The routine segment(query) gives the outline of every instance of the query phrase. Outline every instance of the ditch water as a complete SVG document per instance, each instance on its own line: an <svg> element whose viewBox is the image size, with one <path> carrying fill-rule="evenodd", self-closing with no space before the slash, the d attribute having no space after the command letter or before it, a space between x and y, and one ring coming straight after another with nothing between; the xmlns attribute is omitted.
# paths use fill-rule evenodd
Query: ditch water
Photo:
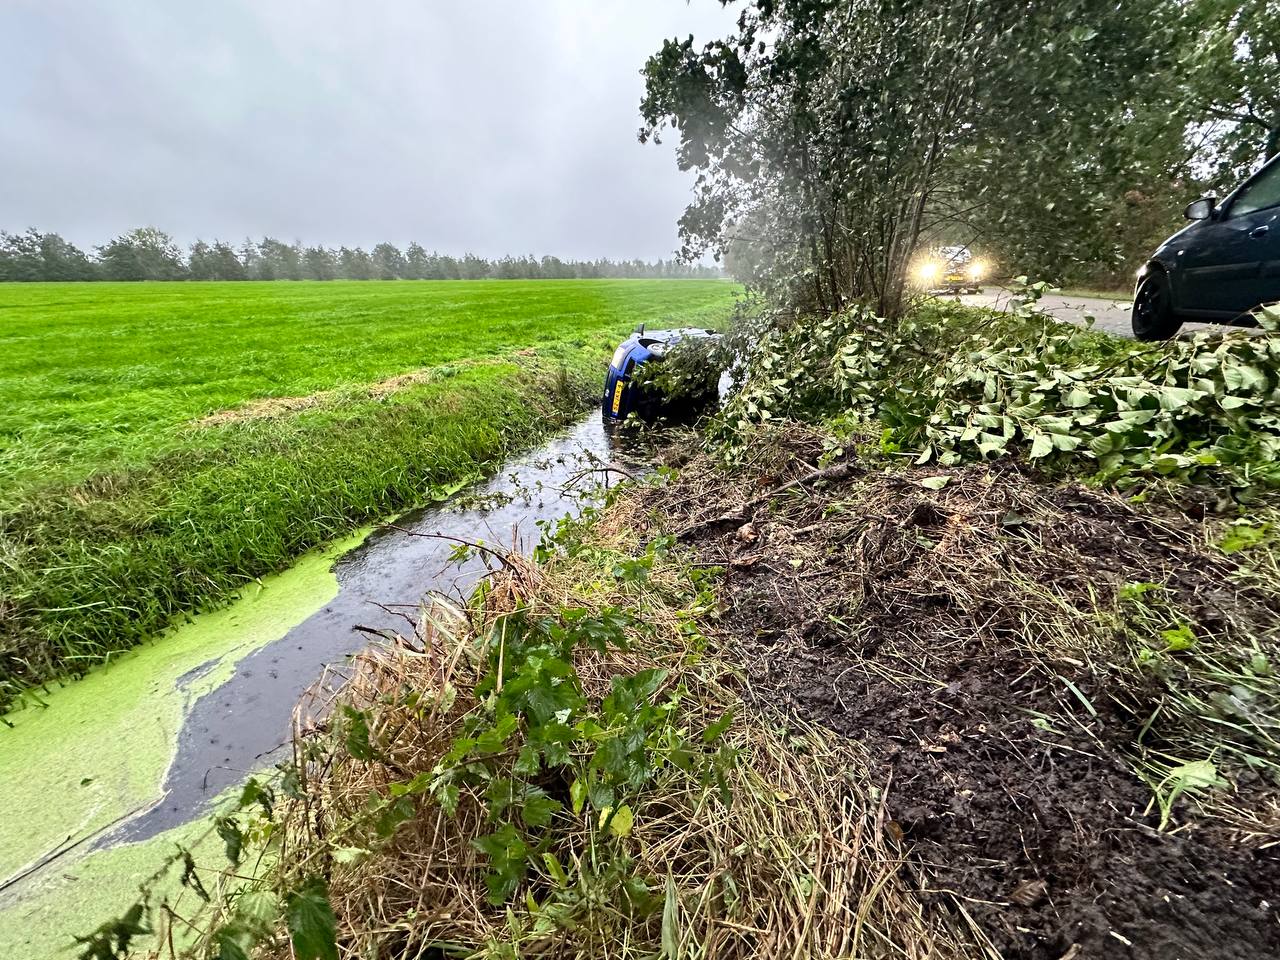
<svg viewBox="0 0 1280 960"><path fill-rule="evenodd" d="M0 956L49 960L66 955L73 935L87 932L134 901L138 887L177 844L198 844L214 801L233 795L240 782L287 757L294 706L311 686L337 683L350 656L370 646L377 631L406 633L423 600L433 594L464 598L488 569L479 557L454 561L458 540L531 551L541 534L537 523L576 514L599 496L611 465L633 473L643 470L643 457L629 457L594 412L536 449L508 461L492 477L440 503L301 559L293 568L248 587L239 601L201 615L81 679L49 692L47 706L32 706L10 715L11 727L0 733L0 850Z"/></svg>
<svg viewBox="0 0 1280 960"><path fill-rule="evenodd" d="M434 593L463 598L488 570L479 556L456 563L452 556L459 541L482 542L528 552L538 543L538 522L577 514L609 475L598 468L625 462L621 449L603 426L598 410L544 445L505 464L493 477L442 503L415 511L376 531L334 564L339 593L319 610L278 638L241 659L228 679L196 700L181 723L176 752L166 775L161 800L99 841L99 847L145 840L203 814L212 798L287 755L293 707L304 693L326 673L371 643L371 631L404 632L424 597ZM178 687L195 680L217 663L212 659L179 678Z"/></svg>

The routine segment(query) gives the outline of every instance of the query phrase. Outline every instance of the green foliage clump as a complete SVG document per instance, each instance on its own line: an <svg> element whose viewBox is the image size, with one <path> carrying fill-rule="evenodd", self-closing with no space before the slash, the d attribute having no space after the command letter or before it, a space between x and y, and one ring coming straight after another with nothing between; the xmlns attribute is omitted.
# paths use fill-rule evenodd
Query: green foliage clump
<svg viewBox="0 0 1280 960"><path fill-rule="evenodd" d="M633 376L633 382L643 398L642 405L649 404L667 417L682 418L702 413L716 399L719 376L728 363L727 350L718 338L686 338L673 345L659 360L640 364Z"/></svg>
<svg viewBox="0 0 1280 960"><path fill-rule="evenodd" d="M917 463L950 464L1017 454L1044 467L1091 471L1101 479L1123 483L1140 476L1219 477L1239 487L1280 484L1280 376L1275 372L1280 355L1280 310L1263 310L1264 335L1200 333L1148 348L1102 342L1092 333L1026 312L1007 319L954 308L926 307L897 325L888 325L865 310L853 310L766 334L750 359L745 386L730 404L721 423L732 449L744 426L784 416L853 415L883 426L888 447L915 454Z"/></svg>

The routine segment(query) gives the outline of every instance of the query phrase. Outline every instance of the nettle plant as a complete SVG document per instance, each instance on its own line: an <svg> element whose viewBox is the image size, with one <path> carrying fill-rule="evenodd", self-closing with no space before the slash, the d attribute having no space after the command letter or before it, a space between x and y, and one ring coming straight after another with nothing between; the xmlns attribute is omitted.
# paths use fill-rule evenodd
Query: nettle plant
<svg viewBox="0 0 1280 960"><path fill-rule="evenodd" d="M579 828L587 811L586 851L574 851L578 864L614 865L612 875L629 907L642 910L657 907L656 886L631 873L608 842L630 835L639 801L665 773L675 771L723 786L723 768L734 759L730 748L716 745L730 719L728 714L690 738L684 701L688 693L662 668L612 675L608 694L594 703L586 694L574 663L576 649L626 651L628 631L640 627L632 615L614 608L590 614L585 609L565 609L557 617L532 617L522 611L506 616L494 626L487 643L488 671L474 691L482 704L436 767L403 787L405 795L426 789L447 813L456 813L463 792L482 798L493 831L472 841L490 863L486 882L492 904L503 904L535 867L553 880L560 909L572 909L580 891L555 851L567 831ZM623 577L636 575L630 569L614 572Z"/></svg>
<svg viewBox="0 0 1280 960"><path fill-rule="evenodd" d="M733 715L708 716L686 686L664 668L622 669L635 639L650 636L653 628L627 609L609 606L596 610L568 606L541 615L522 607L495 618L475 642L481 671L467 698L475 701L445 751L430 768L391 786L371 810L372 842L392 837L399 825L421 814L421 801L435 802L445 814L456 818L464 806L481 813L488 830L470 840L489 864L485 880L491 905L508 904L529 875L536 874L548 895L535 911L547 929L569 923L584 904L603 898L634 914L648 915L664 905L660 879L638 875L624 844L645 805L678 781L697 783L729 802L726 774L737 761L737 751L721 741ZM657 537L638 556L614 558L610 576L623 588L645 589L652 570L674 547L673 537ZM705 642L696 625L713 603L709 575L691 570L692 599L675 614L691 652ZM557 550L572 556L584 548L574 539L585 521L565 519L539 549L540 557ZM347 750L355 756L363 738L347 735ZM349 717L349 729L360 731L363 714ZM584 668L605 674L584 683ZM376 744L368 758L378 760Z"/></svg>

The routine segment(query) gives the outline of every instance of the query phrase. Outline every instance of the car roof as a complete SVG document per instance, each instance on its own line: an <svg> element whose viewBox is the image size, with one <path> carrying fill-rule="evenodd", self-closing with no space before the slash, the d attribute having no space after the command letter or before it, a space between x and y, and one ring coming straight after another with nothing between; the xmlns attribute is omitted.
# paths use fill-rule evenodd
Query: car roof
<svg viewBox="0 0 1280 960"><path fill-rule="evenodd" d="M719 336L715 331L692 327L685 327L632 333L627 342L638 343L646 346L652 343L673 344L683 339L698 339Z"/></svg>

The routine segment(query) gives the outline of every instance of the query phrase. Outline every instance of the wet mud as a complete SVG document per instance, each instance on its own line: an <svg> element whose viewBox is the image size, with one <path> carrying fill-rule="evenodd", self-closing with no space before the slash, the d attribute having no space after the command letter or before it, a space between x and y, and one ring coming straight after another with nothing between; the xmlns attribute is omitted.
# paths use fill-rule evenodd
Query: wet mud
<svg viewBox="0 0 1280 960"><path fill-rule="evenodd" d="M1161 725L1148 726L1161 691L1135 688L1125 650L1110 646L1097 620L1125 582L1156 581L1224 648L1248 635L1274 647L1277 598L1241 585L1228 559L1202 549L1194 516L1151 514L1100 492L1038 484L1012 470L955 469L941 490L922 488L920 481L944 472L934 468L883 475L852 469L837 480L798 485L784 495L761 498L758 493L807 470L821 452L801 444L755 483L697 476L649 496L701 561L724 568L722 639L746 669L750 700L823 725L866 746L891 819L886 828L907 854L903 869L925 902L1009 960L1080 960L1087 958L1252 958L1280 956L1280 791L1246 765L1219 757L1219 768L1233 785L1222 809L1210 811L1183 799L1163 830L1151 787L1135 772L1136 742L1145 736L1149 746Z"/></svg>

